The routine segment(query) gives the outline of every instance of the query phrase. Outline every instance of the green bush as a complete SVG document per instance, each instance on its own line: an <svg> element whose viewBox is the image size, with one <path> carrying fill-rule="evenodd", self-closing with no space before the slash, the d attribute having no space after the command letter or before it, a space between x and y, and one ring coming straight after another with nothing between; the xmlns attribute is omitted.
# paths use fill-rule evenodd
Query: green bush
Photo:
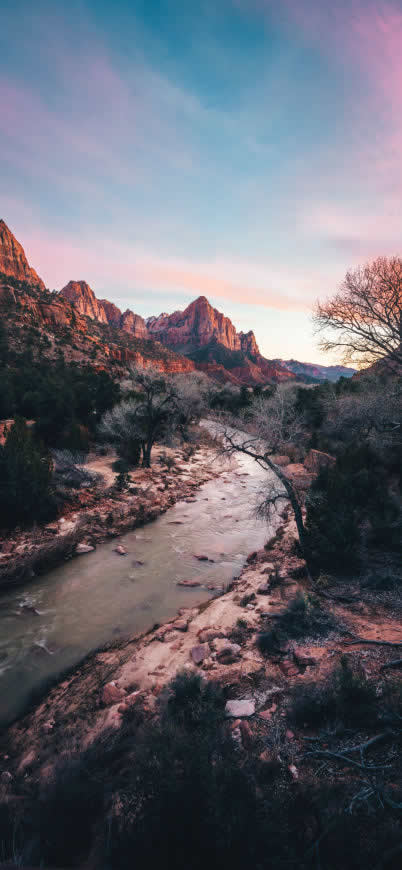
<svg viewBox="0 0 402 870"><path fill-rule="evenodd" d="M321 683L306 683L296 687L293 691L290 713L291 718L297 725L322 726L336 720L347 726L355 727L362 726L369 727L374 724L378 717L379 705L374 684L369 682L360 668L356 666L352 667L346 656L342 656L339 666L327 680Z"/></svg>
<svg viewBox="0 0 402 870"><path fill-rule="evenodd" d="M322 608L314 596L300 593L291 600L286 608L275 621L274 627L269 626L268 630L261 632L257 638L257 647L263 655L275 654L285 646L288 639L298 639L302 637L315 637L324 635L334 627L334 619L328 610Z"/></svg>
<svg viewBox="0 0 402 870"><path fill-rule="evenodd" d="M43 448L37 443L33 434L22 418L17 418L8 433L5 444L0 450L0 528L12 528L18 525L25 526L50 520L56 514L56 504L52 487L53 470L51 458Z"/></svg>

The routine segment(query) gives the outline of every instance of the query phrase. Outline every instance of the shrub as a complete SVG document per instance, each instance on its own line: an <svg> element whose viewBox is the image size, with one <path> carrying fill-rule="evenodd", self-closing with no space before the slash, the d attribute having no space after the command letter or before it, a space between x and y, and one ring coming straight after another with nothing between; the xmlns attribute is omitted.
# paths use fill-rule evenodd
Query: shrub
<svg viewBox="0 0 402 870"><path fill-rule="evenodd" d="M35 522L42 522L50 519L56 514L56 506L52 486L52 462L50 456L38 443L22 418L17 418L7 436L4 447L0 447L0 528L12 528L18 525L31 525Z"/></svg>
<svg viewBox="0 0 402 870"><path fill-rule="evenodd" d="M120 458L119 458L112 463L112 467L113 471L120 474L122 473L124 474L129 472L130 468L130 466L126 459Z"/></svg>
<svg viewBox="0 0 402 870"><path fill-rule="evenodd" d="M339 666L327 680L322 683L307 683L294 688L289 716L299 725L319 726L336 719L346 726L369 726L375 722L378 716L378 699L376 693L375 686L369 682L360 668L352 666L346 656L342 656Z"/></svg>
<svg viewBox="0 0 402 870"><path fill-rule="evenodd" d="M275 654L281 651L289 638L296 639L307 636L314 637L325 634L334 627L334 621L332 615L318 604L314 596L300 593L290 601L285 611L276 619L274 627L260 633L257 638L257 647L263 655Z"/></svg>

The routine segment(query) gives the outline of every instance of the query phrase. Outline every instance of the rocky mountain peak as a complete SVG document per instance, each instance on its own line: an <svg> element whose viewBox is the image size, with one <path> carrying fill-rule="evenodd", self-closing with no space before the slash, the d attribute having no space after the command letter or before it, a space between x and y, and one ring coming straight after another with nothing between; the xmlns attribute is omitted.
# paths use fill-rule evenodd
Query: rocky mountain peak
<svg viewBox="0 0 402 870"><path fill-rule="evenodd" d="M41 290L45 290L45 284L35 271L29 264L23 248L6 224L4 220L0 219L0 271L19 280L24 280L34 285L39 286Z"/></svg>
<svg viewBox="0 0 402 870"><path fill-rule="evenodd" d="M93 319L98 320L103 323L108 322L105 312L101 304L97 299L92 289L85 281L81 280L76 281L70 280L66 286L60 291L60 295L74 304L80 313Z"/></svg>
<svg viewBox="0 0 402 870"><path fill-rule="evenodd" d="M254 335L251 331L247 333L238 333L229 318L213 307L205 296L199 296L182 311L177 311L169 315L164 313L156 317L149 318L147 324L150 335L170 347L189 353L210 343L215 342L232 351L242 351L247 354L258 355L259 351Z"/></svg>
<svg viewBox="0 0 402 870"><path fill-rule="evenodd" d="M138 338L146 339L149 337L147 327L143 318L128 309L122 314L121 310L113 303L105 299L98 300L93 290L86 282L82 281L71 281L60 291L60 295L74 304L80 313L92 319L100 322L123 330Z"/></svg>

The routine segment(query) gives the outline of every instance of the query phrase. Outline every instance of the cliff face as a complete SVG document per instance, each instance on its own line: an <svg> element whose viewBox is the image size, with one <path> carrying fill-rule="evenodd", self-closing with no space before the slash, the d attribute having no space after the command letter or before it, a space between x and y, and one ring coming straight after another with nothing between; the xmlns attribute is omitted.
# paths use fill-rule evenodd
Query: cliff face
<svg viewBox="0 0 402 870"><path fill-rule="evenodd" d="M105 311L98 300L97 300L93 291L84 280L76 281L71 280L60 292L61 296L73 303L78 310L80 314L89 317L102 323L108 323Z"/></svg>
<svg viewBox="0 0 402 870"><path fill-rule="evenodd" d="M152 317L147 320L147 326L150 335L167 346L179 349L183 352L188 353L215 341L229 350L248 352L250 347L254 347L253 353L260 353L253 333L237 333L235 328L230 319L211 306L206 297L200 296L183 311L177 311L170 315L164 313L157 317Z"/></svg>
<svg viewBox="0 0 402 870"><path fill-rule="evenodd" d="M44 282L40 279L36 272L28 263L23 247L16 239L3 220L0 220L0 271L7 275L22 281L26 281L45 290Z"/></svg>
<svg viewBox="0 0 402 870"><path fill-rule="evenodd" d="M93 291L85 281L70 281L60 292L60 296L68 300L75 305L79 313L99 322L111 325L116 328L121 329L135 337L146 339L149 337L147 328L144 320L138 315L127 309L123 314L117 306L105 299L98 300Z"/></svg>

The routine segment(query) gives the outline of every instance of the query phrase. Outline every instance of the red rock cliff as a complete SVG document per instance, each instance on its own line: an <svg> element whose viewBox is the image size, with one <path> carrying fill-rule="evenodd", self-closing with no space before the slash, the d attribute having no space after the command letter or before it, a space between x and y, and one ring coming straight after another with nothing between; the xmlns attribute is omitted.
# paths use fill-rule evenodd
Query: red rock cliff
<svg viewBox="0 0 402 870"><path fill-rule="evenodd" d="M35 270L29 265L23 248L3 220L0 220L0 271L19 280L26 281L34 285L39 286L42 290L46 289L44 283L37 274Z"/></svg>
<svg viewBox="0 0 402 870"><path fill-rule="evenodd" d="M200 296L183 311L177 311L170 315L162 314L158 317L152 317L147 320L148 331L152 337L173 348L188 352L208 344L212 341L216 341L230 350L241 350L258 354L259 350L253 333L237 333L235 328L230 319L211 306L206 297Z"/></svg>

